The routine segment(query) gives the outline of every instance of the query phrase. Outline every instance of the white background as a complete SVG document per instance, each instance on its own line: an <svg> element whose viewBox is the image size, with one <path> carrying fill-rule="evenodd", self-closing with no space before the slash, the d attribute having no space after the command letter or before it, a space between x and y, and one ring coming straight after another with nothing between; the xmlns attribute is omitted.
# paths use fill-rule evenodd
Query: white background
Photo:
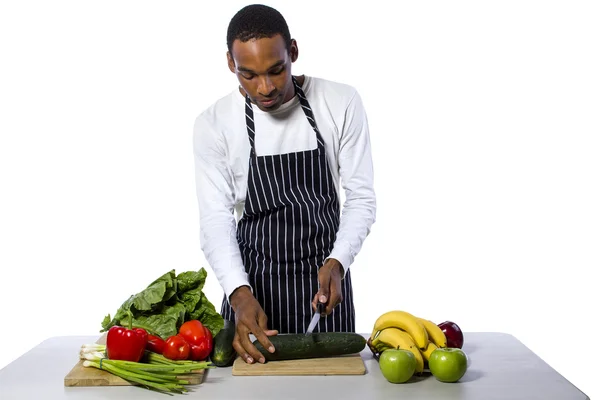
<svg viewBox="0 0 600 400"><path fill-rule="evenodd" d="M512 334L593 399L599 395L593 358L598 335L596 282L591 276L600 266L600 72L600 7L594 1L455 1L401 2L269 1L285 15L301 54L292 71L350 83L360 91L370 119L378 201L377 222L353 266L358 330L366 333L380 313L399 308L435 321L454 320L466 331L500 331ZM173 267L178 272L206 267L210 275L205 290L210 300L220 305L222 293L198 246L199 229L192 154L192 127L196 115L238 84L227 68L225 36L229 20L245 1L211 2L211 12L202 1L143 1L13 1L0 5L0 310L0 369L50 336L97 334L104 315L115 312L121 302Z"/></svg>

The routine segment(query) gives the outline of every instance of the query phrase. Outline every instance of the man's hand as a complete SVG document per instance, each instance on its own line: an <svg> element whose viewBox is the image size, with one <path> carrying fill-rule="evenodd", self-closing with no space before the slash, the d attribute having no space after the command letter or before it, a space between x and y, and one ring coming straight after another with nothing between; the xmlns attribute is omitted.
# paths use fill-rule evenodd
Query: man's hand
<svg viewBox="0 0 600 400"><path fill-rule="evenodd" d="M262 345L266 349L271 353L275 351L274 347L267 337L279 333L275 330L268 330L267 325L267 317L262 308L248 287L244 286L235 290L231 296L231 305L235 313L236 323L236 331L233 342L233 346L239 356L248 363L253 363L255 359L262 363L266 362L264 357L252 343L249 337L250 332L254 335Z"/></svg>
<svg viewBox="0 0 600 400"><path fill-rule="evenodd" d="M328 259L323 266L319 269L318 278L320 287L312 302L313 310L316 311L318 302L322 303L326 305L324 312L327 315L331 314L334 308L344 300L341 291L341 278L343 274L343 268L340 262L334 259Z"/></svg>

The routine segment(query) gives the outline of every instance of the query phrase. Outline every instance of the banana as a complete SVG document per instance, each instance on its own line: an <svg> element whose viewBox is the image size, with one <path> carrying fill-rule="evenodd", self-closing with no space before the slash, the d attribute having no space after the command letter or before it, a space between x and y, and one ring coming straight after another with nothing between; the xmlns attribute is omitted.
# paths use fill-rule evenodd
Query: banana
<svg viewBox="0 0 600 400"><path fill-rule="evenodd" d="M381 331L387 328L394 327L402 330L408 333L412 338L417 347L424 350L427 346L429 339L427 331L422 323L413 315L404 311L395 310L384 313L376 320L371 337L374 338L378 331Z"/></svg>
<svg viewBox="0 0 600 400"><path fill-rule="evenodd" d="M381 330L372 342L373 346L378 349L380 348L384 350L390 348L398 348L411 351L416 358L417 364L415 372L422 373L424 369L424 360L420 350L415 343L410 335L406 332L400 329L392 327Z"/></svg>
<svg viewBox="0 0 600 400"><path fill-rule="evenodd" d="M420 350L421 353L425 361L429 361L431 354L434 350L438 348L438 347L435 343L430 341L426 349L424 350Z"/></svg>
<svg viewBox="0 0 600 400"><path fill-rule="evenodd" d="M429 320L417 317L417 320L421 322L425 328L427 332L429 340L433 342L437 347L447 347L447 339L445 335L441 329L436 324Z"/></svg>
<svg viewBox="0 0 600 400"><path fill-rule="evenodd" d="M384 342L378 341L373 346L376 352L380 354L385 350L393 348L390 344Z"/></svg>

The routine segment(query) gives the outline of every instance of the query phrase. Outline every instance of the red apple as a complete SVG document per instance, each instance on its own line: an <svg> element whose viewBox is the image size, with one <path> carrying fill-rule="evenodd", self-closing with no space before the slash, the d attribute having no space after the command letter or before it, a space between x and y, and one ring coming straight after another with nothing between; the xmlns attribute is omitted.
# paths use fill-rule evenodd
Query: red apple
<svg viewBox="0 0 600 400"><path fill-rule="evenodd" d="M457 348L461 349L463 345L464 341L463 333L459 326L455 323L451 321L446 321L439 324L438 325L441 329L445 335L447 339L447 346L451 348Z"/></svg>

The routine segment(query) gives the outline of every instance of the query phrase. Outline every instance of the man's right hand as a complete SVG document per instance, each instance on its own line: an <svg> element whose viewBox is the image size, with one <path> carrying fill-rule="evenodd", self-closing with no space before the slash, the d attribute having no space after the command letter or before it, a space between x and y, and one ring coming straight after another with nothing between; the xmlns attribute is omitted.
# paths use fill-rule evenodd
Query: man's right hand
<svg viewBox="0 0 600 400"><path fill-rule="evenodd" d="M230 298L231 305L235 313L236 323L236 331L233 342L233 346L239 356L248 363L253 363L256 359L261 363L265 362L264 357L253 344L250 339L249 334L252 333L262 345L266 349L272 353L275 351L274 347L267 337L277 335L278 331L267 329L267 316L262 308L247 286L242 286L234 291Z"/></svg>

